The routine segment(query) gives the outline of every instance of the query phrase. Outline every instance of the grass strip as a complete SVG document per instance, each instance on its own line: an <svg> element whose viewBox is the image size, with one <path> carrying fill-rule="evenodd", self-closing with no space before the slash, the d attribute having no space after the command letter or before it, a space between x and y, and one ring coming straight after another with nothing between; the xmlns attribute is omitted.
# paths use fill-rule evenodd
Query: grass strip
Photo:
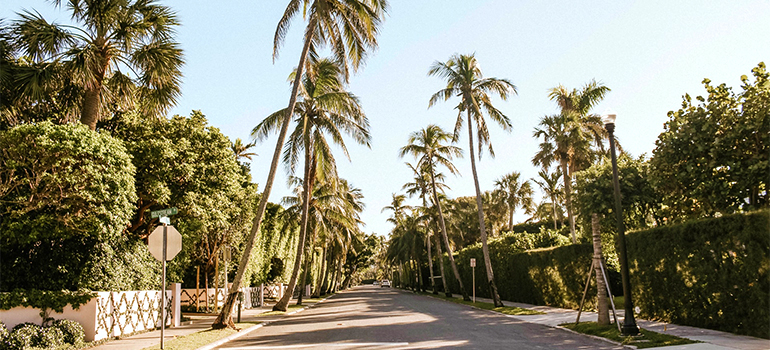
<svg viewBox="0 0 770 350"><path fill-rule="evenodd" d="M309 305L288 305L287 307L287 311L267 311L259 314L255 317L262 317L279 315L283 315L299 309L301 309L308 306Z"/></svg>
<svg viewBox="0 0 770 350"><path fill-rule="evenodd" d="M238 332L229 328L225 328L223 329L209 329L200 331L195 333L165 341L164 346L164 350L193 350L231 335ZM237 328L245 329L258 323L248 322L243 323L236 323ZM144 350L160 349L160 344L145 348Z"/></svg>
<svg viewBox="0 0 770 350"><path fill-rule="evenodd" d="M476 307L481 309L493 311L509 315L538 315L545 313L538 311L524 308L508 306L500 307L495 307L493 303L465 301L461 298L447 297L444 295L435 295L431 293L420 293L420 294L429 296L445 300L459 304L462 304Z"/></svg>
<svg viewBox="0 0 770 350"><path fill-rule="evenodd" d="M638 348L647 348L698 343L692 340L646 330L640 328L640 336L622 336L619 332L614 324L606 325L600 325L595 322L582 322L578 324L572 323L561 324L560 326L577 332L601 337L627 345L632 345Z"/></svg>

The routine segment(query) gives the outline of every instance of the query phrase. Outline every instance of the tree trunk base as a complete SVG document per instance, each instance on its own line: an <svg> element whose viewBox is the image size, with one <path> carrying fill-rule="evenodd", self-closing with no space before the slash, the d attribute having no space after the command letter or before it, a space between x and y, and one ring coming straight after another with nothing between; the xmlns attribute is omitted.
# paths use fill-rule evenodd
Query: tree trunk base
<svg viewBox="0 0 770 350"><path fill-rule="evenodd" d="M452 298L453 296L453 294L449 292L445 293L445 296L449 298Z"/></svg>
<svg viewBox="0 0 770 350"><path fill-rule="evenodd" d="M214 329L219 329L230 328L239 331L240 329L236 327L232 319L232 315L231 315L233 307L238 295L238 291L229 294L221 312L215 320L211 327Z"/></svg>
<svg viewBox="0 0 770 350"><path fill-rule="evenodd" d="M503 305L501 298L499 296L494 280L491 280L487 283L489 283L489 287L490 293L493 297L493 302L495 307L504 307L504 303Z"/></svg>

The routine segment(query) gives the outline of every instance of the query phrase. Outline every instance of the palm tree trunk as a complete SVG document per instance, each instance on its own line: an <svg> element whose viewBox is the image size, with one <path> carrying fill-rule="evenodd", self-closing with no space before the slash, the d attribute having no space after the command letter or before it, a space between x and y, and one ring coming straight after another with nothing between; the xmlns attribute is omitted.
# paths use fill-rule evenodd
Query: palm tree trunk
<svg viewBox="0 0 770 350"><path fill-rule="evenodd" d="M293 295L302 261L303 254L305 249L305 242L307 234L307 227L309 211L309 205L313 183L311 179L311 169L312 161L309 136L305 135L305 162L304 171L302 213L300 227L300 235L293 269L286 292L276 304L272 308L273 311L287 311L288 304ZM305 133L307 134L307 119L305 119Z"/></svg>
<svg viewBox="0 0 770 350"><path fill-rule="evenodd" d="M437 207L439 215L439 221L444 242L446 246L449 260L455 277L459 285L463 300L467 301L471 300L465 288L456 265L448 238L448 236L443 215L440 202L437 196L437 191L435 183L435 178L432 168L431 170L431 179L434 201L434 203ZM445 290L446 296L451 297L451 291L448 289ZM446 278L444 280L445 289L447 288Z"/></svg>
<svg viewBox="0 0 770 350"><path fill-rule="evenodd" d="M316 238L316 230L314 226L313 232L311 236L311 240L307 248L308 251L305 260L305 266L303 269L302 276L300 279L300 294L297 300L297 305L301 305L304 296L304 292L307 287L307 279L312 277L310 273L312 267L314 255L314 249Z"/></svg>
<svg viewBox="0 0 770 350"><path fill-rule="evenodd" d="M305 42L300 57L289 103L278 137L264 191L261 198L252 226L249 236L248 236L237 272L233 280L232 288L224 305L222 310L212 325L212 328L217 329L228 327L235 328L232 318L232 312L234 304L240 290L243 277L248 267L257 233L259 232L269 198L281 154L281 151L296 102L301 77L304 69L307 56L313 36L313 31L308 31L306 35ZM312 18L308 26L315 26L315 22Z"/></svg>
<svg viewBox="0 0 770 350"><path fill-rule="evenodd" d="M552 201L552 208L554 224L554 229L557 230L558 230L557 223L557 216L556 203L555 196L553 196L551 197Z"/></svg>
<svg viewBox="0 0 770 350"><path fill-rule="evenodd" d="M491 262L487 240L487 236L485 227L482 197L478 180L475 162L475 153L473 145L473 134L471 112L469 108L468 113L469 151L476 194L476 199L478 210L478 215L483 257L484 259L487 277L489 292L492 297L495 307L500 307L504 306L499 296L495 282Z"/></svg>
<svg viewBox="0 0 770 350"><path fill-rule="evenodd" d="M513 229L513 221L514 209L513 207L509 205L509 214L508 227L508 231L512 231Z"/></svg>
<svg viewBox="0 0 770 350"><path fill-rule="evenodd" d="M597 214L593 212L592 216L593 250L594 250L593 261L597 285L597 306L598 318L597 323L601 325L608 325L610 324L607 293L601 266L603 258L602 257L602 253L599 218Z"/></svg>
<svg viewBox="0 0 770 350"><path fill-rule="evenodd" d="M320 298L322 284L326 270L327 263L326 260L327 247L327 243L325 240L321 258L320 260L321 264L319 267L319 271L316 285L311 296L313 298Z"/></svg>
<svg viewBox="0 0 770 350"><path fill-rule="evenodd" d="M437 295L438 293L434 277L434 272L433 268L431 242L430 230L429 227L426 231L426 241L428 258L428 262L430 274L429 277L432 290L432 294ZM423 207L427 209L427 203L425 197L425 192L423 192L421 197L423 201Z"/></svg>
<svg viewBox="0 0 770 350"><path fill-rule="evenodd" d="M452 294L448 286L443 260L443 251L442 253L440 238L437 237L438 241L438 244L436 244L437 252L437 263L438 263L445 295L448 297L452 297Z"/></svg>
<svg viewBox="0 0 770 350"><path fill-rule="evenodd" d="M576 239L575 224L571 202L571 177L568 173L567 168L567 163L566 159L561 159L561 165L563 174L563 178L565 189L565 194L567 210L570 227L570 231L573 245L577 243Z"/></svg>
<svg viewBox="0 0 770 350"><path fill-rule="evenodd" d="M96 124L99 118L99 113L101 101L100 100L100 94L101 86L97 86L95 87L87 88L84 95L83 105L81 113L81 123L88 126L92 131L96 129Z"/></svg>

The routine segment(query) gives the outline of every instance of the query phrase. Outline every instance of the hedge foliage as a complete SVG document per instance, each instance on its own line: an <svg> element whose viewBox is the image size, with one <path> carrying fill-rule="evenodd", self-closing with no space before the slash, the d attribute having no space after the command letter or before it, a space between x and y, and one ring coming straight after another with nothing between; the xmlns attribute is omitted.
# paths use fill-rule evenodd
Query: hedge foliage
<svg viewBox="0 0 770 350"><path fill-rule="evenodd" d="M82 305L87 303L98 294L90 291L55 291L33 290L14 290L13 292L5 293L0 293L0 310L8 310L18 306L31 307L41 309L51 309L57 312L62 313L65 306L69 305L76 310Z"/></svg>
<svg viewBox="0 0 770 350"><path fill-rule="evenodd" d="M629 234L627 239L635 304L641 308L641 317L685 325L721 330L741 334L770 338L770 211L765 210L746 214L737 214L717 218L692 221L683 224L665 226Z"/></svg>
<svg viewBox="0 0 770 350"><path fill-rule="evenodd" d="M523 252L517 249L506 239L489 242L490 256L499 294L502 299L538 305L546 305L577 309L583 292L585 277L591 262L593 251L592 245L582 244L532 250ZM461 276L470 293L473 269L469 265L470 258L475 258L477 263L476 272L476 295L482 297L490 297L480 244L458 251L455 258ZM455 293L459 293L459 285L454 278L447 258L445 262L450 289ZM594 305L587 303L590 308Z"/></svg>
<svg viewBox="0 0 770 350"><path fill-rule="evenodd" d="M770 224L770 210L739 214L658 227L626 234L634 304L641 309L641 318L770 338ZM494 273L500 296L504 300L577 309L583 291L585 278L592 254L592 245L572 245L521 252L519 246L510 237L490 241L489 246ZM476 258L476 294L485 298L489 296L480 244L458 251L455 258L465 285L470 289L472 276L469 259ZM459 286L452 276L448 259L444 259L452 293L459 293ZM619 279L617 272L609 271L610 284L616 286ZM613 287L614 294L621 292L618 287ZM597 293L592 286L589 295ZM592 308L595 299L586 304Z"/></svg>

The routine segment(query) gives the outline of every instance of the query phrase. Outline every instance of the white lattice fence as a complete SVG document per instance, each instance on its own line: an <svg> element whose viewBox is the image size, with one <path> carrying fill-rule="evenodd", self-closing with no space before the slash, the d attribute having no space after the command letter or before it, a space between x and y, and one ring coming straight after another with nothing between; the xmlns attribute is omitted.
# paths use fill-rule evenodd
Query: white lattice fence
<svg viewBox="0 0 770 350"><path fill-rule="evenodd" d="M181 305L188 306L200 306L200 308L205 308L207 304L211 306L217 305L221 307L224 303L227 297L223 288L219 288L218 292L215 288L203 289L186 288L181 290ZM260 287L245 287L240 289L243 294L243 308L255 308L261 306L260 291ZM277 286L270 286L275 294ZM265 287L266 289L270 287Z"/></svg>
<svg viewBox="0 0 770 350"><path fill-rule="evenodd" d="M58 319L69 319L79 322L84 328L86 341L91 341L130 334L139 331L160 327L160 319L161 291L124 291L122 292L97 292L97 296L74 311L69 305L64 308L63 313L50 312L49 316ZM41 323L40 310L29 307L18 307L8 310L0 310L0 318L9 328L24 322ZM181 318L180 301L181 284L171 284L171 289L165 292L167 304L166 315L166 326L179 326Z"/></svg>

